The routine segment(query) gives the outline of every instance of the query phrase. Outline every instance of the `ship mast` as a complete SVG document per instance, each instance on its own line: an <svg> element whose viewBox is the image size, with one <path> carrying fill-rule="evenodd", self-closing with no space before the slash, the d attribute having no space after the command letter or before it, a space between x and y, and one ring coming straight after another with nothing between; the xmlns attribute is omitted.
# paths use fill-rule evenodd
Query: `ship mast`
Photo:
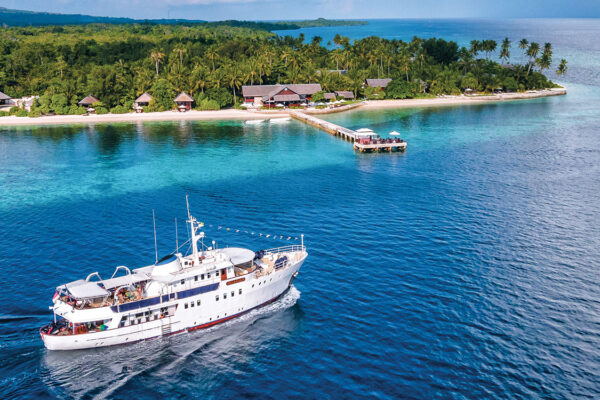
<svg viewBox="0 0 600 400"><path fill-rule="evenodd" d="M193 256L193 260L198 260L198 250L197 241L204 236L201 231L197 236L197 230L203 226L203 223L200 223L191 215L189 205L188 195L186 195L186 202L188 214L188 221L187 221L190 225L191 235L191 239Z"/></svg>

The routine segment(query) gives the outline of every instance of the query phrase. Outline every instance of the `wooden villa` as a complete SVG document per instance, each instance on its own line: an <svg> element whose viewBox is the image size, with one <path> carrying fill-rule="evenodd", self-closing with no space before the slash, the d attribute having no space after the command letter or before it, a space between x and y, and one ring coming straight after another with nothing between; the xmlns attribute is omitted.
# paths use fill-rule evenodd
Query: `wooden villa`
<svg viewBox="0 0 600 400"><path fill-rule="evenodd" d="M242 93L245 104L252 105L258 107L265 105L269 107L298 106L306 104L310 101L313 94L321 90L321 84L296 84L282 85L278 84L276 85L246 85L242 86Z"/></svg>
<svg viewBox="0 0 600 400"><path fill-rule="evenodd" d="M365 85L369 87L385 89L387 85L393 80L389 78L383 78L381 79L366 79L365 84Z"/></svg>
<svg viewBox="0 0 600 400"><path fill-rule="evenodd" d="M89 94L88 96L81 100L78 104L80 106L86 107L88 114L95 114L95 109L91 106L94 104L99 102L101 101L97 99L93 96Z"/></svg>
<svg viewBox="0 0 600 400"><path fill-rule="evenodd" d="M150 101L152 101L152 96L145 92L134 101L133 106L136 112L139 113L143 112L143 107L149 105Z"/></svg>
<svg viewBox="0 0 600 400"><path fill-rule="evenodd" d="M326 101L331 101L336 99L336 94L332 92L326 92L328 93L324 93L323 95Z"/></svg>
<svg viewBox="0 0 600 400"><path fill-rule="evenodd" d="M335 94L338 99L350 100L354 99L354 93L351 91L335 91Z"/></svg>
<svg viewBox="0 0 600 400"><path fill-rule="evenodd" d="M174 101L177 105L180 112L185 112L191 110L194 102L193 98L187 94L183 92L181 92L174 100Z"/></svg>
<svg viewBox="0 0 600 400"><path fill-rule="evenodd" d="M0 93L0 106L8 105L12 105L12 98L9 96L1 92Z"/></svg>

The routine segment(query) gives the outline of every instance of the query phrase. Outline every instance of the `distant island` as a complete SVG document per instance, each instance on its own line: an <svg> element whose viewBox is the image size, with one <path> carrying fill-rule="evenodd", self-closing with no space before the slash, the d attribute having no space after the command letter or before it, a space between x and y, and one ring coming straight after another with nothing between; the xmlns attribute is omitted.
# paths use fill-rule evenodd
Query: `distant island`
<svg viewBox="0 0 600 400"><path fill-rule="evenodd" d="M329 47L322 46L322 37L316 36L307 41L304 37L279 36L253 22L226 21L214 23L135 24L99 24L0 28L0 107L0 116L11 115L37 117L44 115L86 114L91 106L97 114L121 114L133 112L140 105L139 111L152 112L176 109L183 103L186 109L207 110L247 107L261 97L272 106L302 106L309 102L323 104L329 102L363 99L416 99L465 94L472 96L502 92L520 92L557 87L543 73L553 67L560 75L567 70L566 60L553 64L551 43L540 44L523 39L515 45L507 38L499 44L493 40L473 40L469 47L459 47L457 43L439 38L422 39L415 37L409 42L372 37L353 41L338 34ZM281 95L272 96L269 87L243 91L243 86L270 85L296 85L297 90L285 89ZM510 64L511 53L521 51L526 59L525 64ZM303 84L318 84L318 90L304 92ZM9 104L20 99L20 108ZM265 23L280 26L288 23ZM22 105L30 101L30 107Z"/></svg>
<svg viewBox="0 0 600 400"><path fill-rule="evenodd" d="M261 29L269 31L278 30L290 30L308 27L339 26L364 25L369 22L354 20L332 20L321 18L313 20L283 21L244 21L232 20L213 22L202 20L176 19L141 19L106 17L77 14L67 14L9 9L4 7L0 7L0 24L6 27L13 26L34 26L67 25L83 25L93 23L116 24L131 24L135 23L154 24L203 24L215 26L219 26L223 25L237 27L244 27L256 29Z"/></svg>

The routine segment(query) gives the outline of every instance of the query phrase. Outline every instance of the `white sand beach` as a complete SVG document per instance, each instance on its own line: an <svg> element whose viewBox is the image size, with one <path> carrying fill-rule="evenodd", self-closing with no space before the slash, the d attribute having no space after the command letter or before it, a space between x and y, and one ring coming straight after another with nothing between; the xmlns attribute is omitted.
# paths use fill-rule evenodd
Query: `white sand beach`
<svg viewBox="0 0 600 400"><path fill-rule="evenodd" d="M225 120L229 119L242 120L273 118L289 116L286 111L270 111L266 112L231 109L213 111L190 111L182 113L175 111L171 111L147 113L112 114L98 115L77 115L44 116L36 118L9 116L0 118L0 126L37 125L106 123L196 120ZM566 94L566 89L555 89L532 91L521 93L507 93L494 95L456 96L450 96L422 99L386 100L366 101L360 104L361 109L407 108L412 107L437 106L448 106L500 101L528 99ZM323 114L344 111L358 107L353 105L334 109L315 110L315 113Z"/></svg>
<svg viewBox="0 0 600 400"><path fill-rule="evenodd" d="M560 95L564 95L568 92L563 88L552 89L513 93L505 93L492 95L452 96L448 96L432 98L418 99L384 100L366 101L361 108L366 109L404 108L431 106L449 106L489 102L530 99Z"/></svg>

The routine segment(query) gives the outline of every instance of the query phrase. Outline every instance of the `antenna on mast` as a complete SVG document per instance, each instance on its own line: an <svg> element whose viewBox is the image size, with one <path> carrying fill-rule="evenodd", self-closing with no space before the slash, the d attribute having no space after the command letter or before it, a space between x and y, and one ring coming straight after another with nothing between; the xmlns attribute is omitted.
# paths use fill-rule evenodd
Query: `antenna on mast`
<svg viewBox="0 0 600 400"><path fill-rule="evenodd" d="M177 252L179 248L178 243L178 230L177 223L177 219L175 216L175 221L176 237L176 252Z"/></svg>
<svg viewBox="0 0 600 400"><path fill-rule="evenodd" d="M154 235L155 253L155 265L158 261L157 252L157 245L156 232L155 217L155 213L154 209L152 210L153 216L153 223Z"/></svg>

